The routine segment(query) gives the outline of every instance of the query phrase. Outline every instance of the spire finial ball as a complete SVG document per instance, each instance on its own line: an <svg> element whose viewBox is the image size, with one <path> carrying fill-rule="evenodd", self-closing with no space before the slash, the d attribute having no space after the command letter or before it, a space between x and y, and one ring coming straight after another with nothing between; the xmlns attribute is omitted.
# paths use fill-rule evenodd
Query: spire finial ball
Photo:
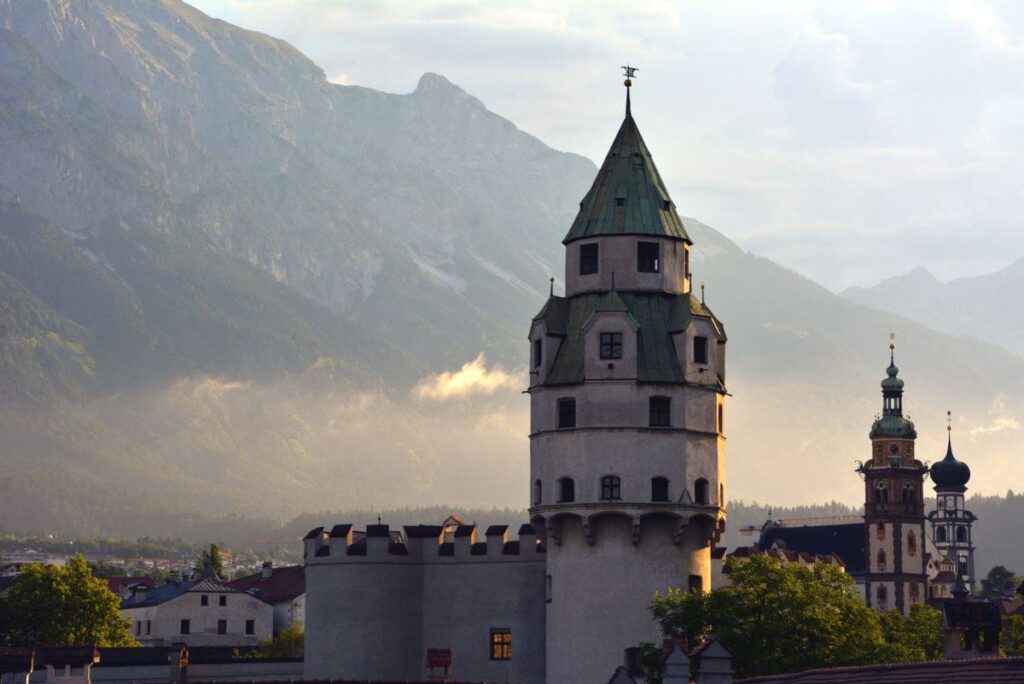
<svg viewBox="0 0 1024 684"><path fill-rule="evenodd" d="M629 89L632 85L632 80L628 78L624 80L624 86Z"/></svg>

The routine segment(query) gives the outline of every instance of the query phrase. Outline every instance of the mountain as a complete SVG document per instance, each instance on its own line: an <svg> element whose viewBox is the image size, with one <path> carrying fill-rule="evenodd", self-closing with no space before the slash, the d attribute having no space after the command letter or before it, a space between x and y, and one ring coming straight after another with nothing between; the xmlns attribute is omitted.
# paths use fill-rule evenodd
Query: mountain
<svg viewBox="0 0 1024 684"><path fill-rule="evenodd" d="M409 357L405 370L441 369L487 349L493 359L518 363L524 327L556 266L554 247L574 209L564 198L581 196L594 166L587 159L549 149L437 74L425 74L413 94L394 95L328 83L321 70L287 43L213 20L178 0L102 0L91 2L0 0L0 200L68 235L66 244L94 261L92 278L112 286L101 299L136 319L130 326L157 355L140 353L141 373L98 363L96 381L102 388L146 379L154 363L173 372L252 372L258 365L276 370L337 349L326 342L340 326L348 331L345 356L362 366L361 350L386 340L396 352L370 365L374 374L388 374L397 355ZM200 309L221 303L204 286L221 287L223 277L247 291L254 309L234 311L233 336L201 335L169 347L142 327L142 318L160 326L168 310L147 311L127 262L133 250L177 268L178 257L191 263L190 277L161 281L166 308ZM218 350L231 357L242 335L248 348L269 344L241 321L258 313L263 331L290 330L295 321L273 317L280 308L263 300L292 296L266 282L270 278L319 305L322 323L288 360L271 348L245 358L215 358ZM48 278L55 274L30 262L21 268ZM191 324L191 311L170 324ZM356 344L357 329L374 342Z"/></svg>
<svg viewBox="0 0 1024 684"><path fill-rule="evenodd" d="M1024 257L994 273L979 276L958 278L943 283L923 267L918 267L904 275L886 279L869 288L851 287L840 294L847 299L869 306L897 313L937 329L970 336L998 344L1024 358L1024 307L1020 306L1016 293L1024 289Z"/></svg>
<svg viewBox="0 0 1024 684"><path fill-rule="evenodd" d="M526 325L542 304L550 275L561 273L563 236L597 168L587 159L549 149L440 76L426 74L413 93L397 95L329 83L320 69L286 43L211 19L177 0L0 0L0 232L0 521L13 528L145 535L199 515L243 515L277 519L317 510L457 503L463 507L524 506L528 473L528 406L523 396ZM1024 404L1024 360L984 342L943 332L842 299L801 276L745 251L711 228L688 217L697 280L729 333L728 495L790 504L863 499L854 460L868 458L867 432L879 405L890 330L897 332L897 358L921 435L919 456L932 461L943 453L945 410L956 410L956 451L975 471L971 491L996 492L1024 474L1016 454ZM484 379L477 394L412 392L424 382L446 382L446 371ZM619 121L609 112L609 141Z"/></svg>

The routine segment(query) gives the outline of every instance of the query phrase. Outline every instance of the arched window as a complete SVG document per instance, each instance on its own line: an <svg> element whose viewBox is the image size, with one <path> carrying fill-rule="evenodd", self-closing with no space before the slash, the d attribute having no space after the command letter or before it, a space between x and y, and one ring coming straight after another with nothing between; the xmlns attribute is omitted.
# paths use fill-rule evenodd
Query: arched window
<svg viewBox="0 0 1024 684"><path fill-rule="evenodd" d="M879 586L876 591L877 603L877 608L884 611L887 607L887 590L885 586Z"/></svg>
<svg viewBox="0 0 1024 684"><path fill-rule="evenodd" d="M910 585L910 597L911 603L916 603L920 602L920 585L916 582L912 582Z"/></svg>
<svg viewBox="0 0 1024 684"><path fill-rule="evenodd" d="M876 570L879 572L885 572L887 568L887 558L886 554L884 550L879 550L877 554L876 561Z"/></svg>
<svg viewBox="0 0 1024 684"><path fill-rule="evenodd" d="M542 502L542 483L539 479L534 482L534 504L539 506Z"/></svg>
<svg viewBox="0 0 1024 684"><path fill-rule="evenodd" d="M962 543L968 541L967 527L963 526L958 526L956 529L956 541Z"/></svg>
<svg viewBox="0 0 1024 684"><path fill-rule="evenodd" d="M903 487L902 494L902 499L903 503L914 503L914 490L913 485L907 484Z"/></svg>
<svg viewBox="0 0 1024 684"><path fill-rule="evenodd" d="M559 503L575 502L575 484L573 479L568 477L559 478Z"/></svg>
<svg viewBox="0 0 1024 684"><path fill-rule="evenodd" d="M886 485L880 482L876 487L875 492L875 502L881 504L888 503L889 499L888 494L888 489Z"/></svg>
<svg viewBox="0 0 1024 684"><path fill-rule="evenodd" d="M938 527L935 531L935 537L937 543L945 543L947 540L947 531L945 527Z"/></svg>
<svg viewBox="0 0 1024 684"><path fill-rule="evenodd" d="M651 479L651 500L654 502L669 502L669 482L666 478L658 476Z"/></svg>
<svg viewBox="0 0 1024 684"><path fill-rule="evenodd" d="M702 478L696 480L694 487L696 504L709 504L709 484L707 480Z"/></svg>
<svg viewBox="0 0 1024 684"><path fill-rule="evenodd" d="M884 540L885 536L885 526L884 522L878 522L876 526L876 537L880 540Z"/></svg>
<svg viewBox="0 0 1024 684"><path fill-rule="evenodd" d="M958 565L959 573L964 576L969 576L969 572L968 563L966 557L960 557Z"/></svg>
<svg viewBox="0 0 1024 684"><path fill-rule="evenodd" d="M907 544L908 554L912 557L916 555L916 550L917 545L916 536L913 531L909 531L907 539Z"/></svg>
<svg viewBox="0 0 1024 684"><path fill-rule="evenodd" d="M601 478L601 500L617 500L621 499L621 483L619 477L612 475L606 475Z"/></svg>

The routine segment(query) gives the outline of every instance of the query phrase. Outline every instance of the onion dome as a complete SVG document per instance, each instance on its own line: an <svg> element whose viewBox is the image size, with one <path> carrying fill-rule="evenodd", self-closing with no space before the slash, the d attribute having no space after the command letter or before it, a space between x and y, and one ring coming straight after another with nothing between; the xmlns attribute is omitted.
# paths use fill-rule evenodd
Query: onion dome
<svg viewBox="0 0 1024 684"><path fill-rule="evenodd" d="M899 370L895 365L892 359L890 364L886 370L887 376L881 383L881 389L895 391L902 390L904 386L904 381L897 377Z"/></svg>
<svg viewBox="0 0 1024 684"><path fill-rule="evenodd" d="M940 461L933 464L930 469L930 476L935 485L935 489L958 489L962 491L970 478L970 469L968 465L956 459L953 454L950 439L948 443L946 456Z"/></svg>

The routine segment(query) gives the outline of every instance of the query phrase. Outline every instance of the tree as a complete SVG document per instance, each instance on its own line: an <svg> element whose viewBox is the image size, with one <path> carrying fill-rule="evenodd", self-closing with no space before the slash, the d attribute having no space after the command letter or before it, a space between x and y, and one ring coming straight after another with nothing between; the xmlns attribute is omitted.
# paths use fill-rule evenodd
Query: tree
<svg viewBox="0 0 1024 684"><path fill-rule="evenodd" d="M704 594L676 589L655 597L650 609L665 637L686 638L692 645L714 632L733 652L737 677L786 673L821 667L922 660L934 649L936 635L942 642L934 614L923 611L907 622L897 613L884 618L868 606L856 592L852 578L834 565L818 564L811 569L797 564L786 564L767 556L758 555L745 559L731 559L726 566L733 585Z"/></svg>
<svg viewBox="0 0 1024 684"><path fill-rule="evenodd" d="M225 578L223 565L218 545L214 543L211 543L208 551L204 551L199 562L197 569L200 576L204 576L213 575L220 579Z"/></svg>
<svg viewBox="0 0 1024 684"><path fill-rule="evenodd" d="M1024 615L1005 616L1002 621L1002 625L1000 637L1000 650L1002 655L1007 656L1024 656Z"/></svg>
<svg viewBox="0 0 1024 684"><path fill-rule="evenodd" d="M304 658L304 634L302 625L294 623L278 634L275 638L263 641L257 651L252 655L256 658Z"/></svg>
<svg viewBox="0 0 1024 684"><path fill-rule="evenodd" d="M1016 576L1014 572L1001 565L998 565L993 567L981 581L981 593L984 597L994 600L1012 596L1023 579Z"/></svg>
<svg viewBox="0 0 1024 684"><path fill-rule="evenodd" d="M23 572L6 597L0 600L0 643L12 646L34 647L49 646L92 645L111 647L139 645L129 631L129 621L121 617L119 612L120 598L110 590L105 582L94 577L84 558L76 555L63 567L51 565L31 565Z"/></svg>
<svg viewBox="0 0 1024 684"><path fill-rule="evenodd" d="M901 612L895 609L880 615L883 634L890 647L887 658L891 662L913 662L938 659L942 658L944 653L944 639L941 627L941 611L925 604L912 605L910 616L905 618Z"/></svg>

